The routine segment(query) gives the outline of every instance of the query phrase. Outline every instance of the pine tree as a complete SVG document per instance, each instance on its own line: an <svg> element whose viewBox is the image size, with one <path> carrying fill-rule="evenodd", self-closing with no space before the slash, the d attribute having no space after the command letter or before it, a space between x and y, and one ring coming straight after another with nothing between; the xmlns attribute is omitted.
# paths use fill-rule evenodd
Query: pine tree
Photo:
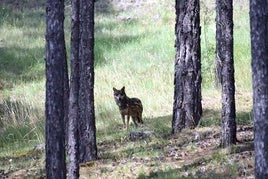
<svg viewBox="0 0 268 179"><path fill-rule="evenodd" d="M235 108L235 88L234 71L233 48L233 9L232 0L217 0L216 3L216 50L218 74L222 89L222 135L221 144L224 148L236 143L236 124L235 117L236 119Z"/></svg>
<svg viewBox="0 0 268 179"><path fill-rule="evenodd" d="M175 87L174 96L173 113L172 128L172 132L175 133L180 132L184 127L191 128L196 127L200 120L202 114L201 95L201 67L200 30L200 5L199 0L176 0L176 21L175 30L176 40L175 44L176 48L175 67L175 78L174 83Z"/></svg>
<svg viewBox="0 0 268 179"><path fill-rule="evenodd" d="M45 110L46 116L46 178L57 178L59 179L66 178L65 148L65 127L64 123L65 113L65 105L64 101L65 97L64 92L65 86L64 86L66 78L66 73L65 69L66 61L66 52L64 34L64 0L47 0L46 5L46 112Z"/></svg>
<svg viewBox="0 0 268 179"><path fill-rule="evenodd" d="M96 132L95 120L94 101L94 1L82 0L80 2L80 32L81 36L80 42L79 55L81 60L80 67L80 75L79 98L79 108L80 112L78 128L79 130L79 158L80 162L88 162L97 159Z"/></svg>
<svg viewBox="0 0 268 179"><path fill-rule="evenodd" d="M71 45L70 43L71 49L71 66L70 89L69 108L69 112L68 119L69 117L68 126L68 144L69 162L69 166L68 170L69 178L75 179L75 178L79 179L79 138L78 133L79 111L79 90L80 68L79 66L80 62L79 52L80 46L80 23L79 14L80 4L80 0L72 0L71 5L72 9L71 20Z"/></svg>

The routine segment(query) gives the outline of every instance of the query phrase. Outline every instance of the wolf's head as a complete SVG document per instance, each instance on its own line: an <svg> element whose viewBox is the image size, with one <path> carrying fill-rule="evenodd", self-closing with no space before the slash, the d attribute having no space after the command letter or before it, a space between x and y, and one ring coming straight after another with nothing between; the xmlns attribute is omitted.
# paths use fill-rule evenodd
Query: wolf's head
<svg viewBox="0 0 268 179"><path fill-rule="evenodd" d="M115 88L113 88L114 93L114 97L115 101L117 104L117 105L121 106L121 103L125 102L127 98L125 91L125 87L122 87L122 89L118 90Z"/></svg>

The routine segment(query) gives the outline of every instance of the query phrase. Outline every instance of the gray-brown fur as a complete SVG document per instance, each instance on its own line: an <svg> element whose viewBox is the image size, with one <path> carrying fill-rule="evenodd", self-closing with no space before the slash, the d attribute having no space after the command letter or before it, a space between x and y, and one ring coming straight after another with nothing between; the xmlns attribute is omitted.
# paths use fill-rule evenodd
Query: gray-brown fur
<svg viewBox="0 0 268 179"><path fill-rule="evenodd" d="M130 115L132 119L136 127L137 127L137 123L143 123L142 117L143 107L140 99L136 98L130 98L126 95L125 91L125 87L121 88L123 89L118 90L115 88L113 88L114 93L114 97L115 101L119 108L119 109L122 119L125 128L125 126L126 126L128 130L129 127L129 125ZM127 116L127 125L125 121L125 120L125 116Z"/></svg>

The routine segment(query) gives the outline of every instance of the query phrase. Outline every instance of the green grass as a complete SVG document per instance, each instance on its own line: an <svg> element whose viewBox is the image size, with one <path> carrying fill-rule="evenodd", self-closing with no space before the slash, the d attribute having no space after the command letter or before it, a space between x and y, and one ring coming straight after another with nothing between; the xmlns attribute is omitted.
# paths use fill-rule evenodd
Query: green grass
<svg viewBox="0 0 268 179"><path fill-rule="evenodd" d="M0 47L1 59L0 76L1 74L0 88L16 87L14 86L21 82L36 81L44 78L44 33L45 21L44 11L40 9L24 11L11 10L10 8L0 7L0 14L4 14L0 18L1 25L0 30L1 38Z"/></svg>
<svg viewBox="0 0 268 179"><path fill-rule="evenodd" d="M127 171L129 167L134 167L140 162L132 163L128 161L133 158L141 158L148 162L146 167L138 170L138 178L176 178L183 175L178 175L178 170L174 168L174 163L161 163L156 157L161 156L166 145L174 145L170 139L173 98L174 65L175 51L174 45L175 39L174 35L175 15L174 3L162 0L143 1L139 4L116 1L98 0L96 5L95 26L95 99L97 138L101 159L107 160L108 164L101 163L101 170L109 173L112 167L113 160L126 160L127 164L115 172L114 176L120 176ZM13 156L18 153L30 150L39 143L44 143L45 69L45 8L43 2L30 0L20 1L17 5L6 0L0 2L0 111L0 158ZM204 115L199 129L209 127L217 128L221 123L221 97L220 90L214 88L215 40L215 15L213 1L201 1L201 20L202 32L201 36L202 58L202 81ZM234 49L237 114L238 125L252 125L251 109L252 107L250 61L250 45L248 7L241 3L234 2ZM126 93L131 97L137 97L142 100L144 107L144 115L145 126L137 129L131 126L131 131L146 130L153 130L155 135L146 141L129 141L128 132L123 130L120 116L113 97L112 87L120 88L126 85ZM69 56L70 22L70 5L67 1L65 24L67 52ZM209 162L220 163L218 155L213 155ZM196 165L188 166L179 165L184 173L189 167L192 171ZM232 168L234 164L230 164L230 170L234 170L233 174L237 175L237 168ZM213 173L206 175L219 177L224 175ZM189 144L191 148L196 144ZM152 161L146 160L151 157Z"/></svg>

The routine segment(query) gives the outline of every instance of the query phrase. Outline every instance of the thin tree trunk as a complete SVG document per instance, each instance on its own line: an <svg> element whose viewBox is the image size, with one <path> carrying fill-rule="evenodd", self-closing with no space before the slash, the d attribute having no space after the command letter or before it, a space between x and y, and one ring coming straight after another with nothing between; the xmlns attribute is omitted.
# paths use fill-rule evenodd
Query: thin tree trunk
<svg viewBox="0 0 268 179"><path fill-rule="evenodd" d="M46 7L46 25L47 23L46 31L46 178L66 178L65 148L64 123L64 112L65 114L64 105L64 66L66 62L66 53L64 35L64 0L47 0Z"/></svg>
<svg viewBox="0 0 268 179"><path fill-rule="evenodd" d="M180 132L184 127L191 128L196 127L200 120L202 114L201 95L201 69L200 36L201 31L200 24L200 19L199 15L200 9L199 0L176 0L176 24L175 28L176 40L175 47L176 45L175 70L175 77L174 84L175 82L174 100L173 111L172 132L175 133Z"/></svg>
<svg viewBox="0 0 268 179"><path fill-rule="evenodd" d="M264 179L268 178L268 35L268 1L254 0L250 0L250 15L251 37L252 68L253 88L253 105L254 127L254 138L255 160L255 177L258 179Z"/></svg>
<svg viewBox="0 0 268 179"><path fill-rule="evenodd" d="M81 30L80 50L81 64L80 80L79 99L80 118L79 127L79 146L80 162L88 162L97 159L96 132L95 120L94 101L94 1L81 0L80 4Z"/></svg>
<svg viewBox="0 0 268 179"><path fill-rule="evenodd" d="M69 178L75 179L79 177L79 145L78 140L79 142L78 133L79 111L79 85L80 71L79 67L80 61L79 55L80 33L80 27L79 14L80 0L72 0L71 4L72 8L71 21L71 73L70 92L69 105L69 110L68 137L69 135L68 141L69 151L68 149L69 155L69 166L68 170Z"/></svg>
<svg viewBox="0 0 268 179"><path fill-rule="evenodd" d="M216 21L216 47L217 61L220 65L219 69L220 75L220 80L222 88L222 139L221 143L223 147L227 147L232 145L236 143L236 124L235 117L236 119L235 108L235 88L234 71L233 48L233 9L232 0L217 0L216 3L217 16Z"/></svg>

